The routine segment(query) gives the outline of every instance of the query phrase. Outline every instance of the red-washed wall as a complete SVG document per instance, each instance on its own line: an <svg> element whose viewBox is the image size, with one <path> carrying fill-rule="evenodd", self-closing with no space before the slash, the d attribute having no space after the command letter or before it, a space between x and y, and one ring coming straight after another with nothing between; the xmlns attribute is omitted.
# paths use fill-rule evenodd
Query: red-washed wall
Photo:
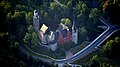
<svg viewBox="0 0 120 67"><path fill-rule="evenodd" d="M59 32L58 40L58 44L62 44L67 42L71 42L72 38L72 36L70 32L71 31L67 31L66 37L63 38L63 36L61 32Z"/></svg>
<svg viewBox="0 0 120 67"><path fill-rule="evenodd" d="M58 40L58 44L63 44L64 42L64 40L61 32L59 32Z"/></svg>
<svg viewBox="0 0 120 67"><path fill-rule="evenodd" d="M71 31L67 31L66 43L67 42L71 42L72 38L72 36L70 32Z"/></svg>

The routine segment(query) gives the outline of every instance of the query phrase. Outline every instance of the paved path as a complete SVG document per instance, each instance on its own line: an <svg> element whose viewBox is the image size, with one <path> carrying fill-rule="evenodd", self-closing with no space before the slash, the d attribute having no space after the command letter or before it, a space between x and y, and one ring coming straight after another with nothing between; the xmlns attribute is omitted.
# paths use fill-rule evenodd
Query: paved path
<svg viewBox="0 0 120 67"><path fill-rule="evenodd" d="M51 62L51 60L54 60L55 63L60 65L61 63L61 65L65 63L76 61L77 59L82 58L85 56L86 56L94 50L94 48L98 46L102 43L115 32L119 30L120 30L120 27L112 24L108 23L110 21L108 21L104 18L100 16L100 20L106 25L108 26L108 29L106 30L92 42L87 46L77 53L71 57L69 57L73 54L72 53L68 51L67 53L66 51L66 59L54 59L48 56L44 55L42 55L33 51L27 47L28 46L23 45L24 48L20 50L24 50L22 51L29 55L31 55L35 58L37 58L43 60L47 62ZM62 4L57 0L53 0L55 1L62 6ZM44 57L46 58L41 58L41 56ZM50 59L47 59L48 58Z"/></svg>
<svg viewBox="0 0 120 67"><path fill-rule="evenodd" d="M108 25L107 24L108 28L107 30L106 30L93 41L87 46L77 53L71 57L70 58L62 59L57 59L59 60L56 59L55 63L59 64L60 63L74 62L75 61L78 59L83 58L83 57L88 55L90 53L94 51L95 47L99 46L101 43L102 43L109 37L114 33L119 30L120 30L120 26L114 25L112 26L111 24L110 26ZM107 22L103 20L107 20L103 18L101 20L102 22L107 23Z"/></svg>
<svg viewBox="0 0 120 67"><path fill-rule="evenodd" d="M71 57L72 56L74 55L70 52L72 51L67 51L65 52L66 54L66 59Z"/></svg>
<svg viewBox="0 0 120 67"><path fill-rule="evenodd" d="M53 0L56 2L61 6L63 5L57 0Z"/></svg>

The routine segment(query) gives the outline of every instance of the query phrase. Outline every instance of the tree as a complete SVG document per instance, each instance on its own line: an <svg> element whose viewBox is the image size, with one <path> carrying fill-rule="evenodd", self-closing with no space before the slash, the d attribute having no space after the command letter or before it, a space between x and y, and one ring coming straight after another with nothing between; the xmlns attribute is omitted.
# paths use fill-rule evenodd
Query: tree
<svg viewBox="0 0 120 67"><path fill-rule="evenodd" d="M16 4L15 10L18 11L28 11L26 6L24 5L22 5L18 4L17 6Z"/></svg>
<svg viewBox="0 0 120 67"><path fill-rule="evenodd" d="M26 12L30 11L29 12L33 11L33 8L36 6L32 4L32 6L30 6L30 10L27 9L29 8L25 5L27 5L26 1L21 0L17 1L19 0L1 0L0 3L0 16L1 20L0 25L0 54L3 54L1 55L0 56L0 63L4 65L5 66L15 67L19 67L19 62L22 60L20 55L22 55L18 53L20 52L18 48L18 46L23 44L23 38L25 35L27 27L26 24L26 19L25 21L26 16L25 18ZM36 36L35 31L32 35L33 35L32 38L36 38L35 34ZM26 38L28 37L31 35L29 34L27 36L26 34ZM28 16L33 14L27 14ZM31 0L30 2L32 3L33 1ZM26 43L27 43L27 39L26 39Z"/></svg>
<svg viewBox="0 0 120 67"><path fill-rule="evenodd" d="M74 12L77 17L77 24L79 24L79 26L85 26L88 19L87 17L89 13L89 10L87 6L84 2L80 1L79 2L75 7Z"/></svg>
<svg viewBox="0 0 120 67"><path fill-rule="evenodd" d="M32 25L32 21L33 23L32 18L32 12L28 12L27 14L26 12L26 21L27 25Z"/></svg>
<svg viewBox="0 0 120 67"><path fill-rule="evenodd" d="M19 42L15 42L14 45L14 47L18 48L19 44Z"/></svg>
<svg viewBox="0 0 120 67"><path fill-rule="evenodd" d="M115 42L112 40L108 41L107 41L105 45L103 47L105 54L109 57L110 56L111 48L111 44L113 44Z"/></svg>
<svg viewBox="0 0 120 67"><path fill-rule="evenodd" d="M81 43L85 40L86 40L87 36L87 30L83 27L81 28L79 28L78 31L78 36L79 40L78 38L80 44Z"/></svg>
<svg viewBox="0 0 120 67"><path fill-rule="evenodd" d="M25 44L29 44L31 39L30 37L32 36L28 33L27 32L23 40Z"/></svg>
<svg viewBox="0 0 120 67"><path fill-rule="evenodd" d="M55 10L59 8L59 4L55 2L51 2L53 3L50 3L50 7L53 11L57 11Z"/></svg>
<svg viewBox="0 0 120 67"><path fill-rule="evenodd" d="M103 8L102 8L104 13L112 23L117 24L119 24L120 25L119 21L120 22L119 16L120 18L120 12L119 14L120 10L120 0L106 0L104 4L103 3Z"/></svg>
<svg viewBox="0 0 120 67"><path fill-rule="evenodd" d="M49 16L50 21L52 18L52 21L50 22L56 23L54 24L59 23L61 16L61 7L58 3L54 2L51 2L49 8L50 11L48 12L50 13Z"/></svg>
<svg viewBox="0 0 120 67"><path fill-rule="evenodd" d="M34 31L32 34L32 41L31 39L32 46L30 47L35 48L36 47L38 43L37 40L37 35Z"/></svg>
<svg viewBox="0 0 120 67"><path fill-rule="evenodd" d="M72 0L69 0L66 5L68 8L72 8Z"/></svg>
<svg viewBox="0 0 120 67"><path fill-rule="evenodd" d="M91 24L97 24L98 20L99 20L98 17L100 13L100 10L96 8L92 8L90 12L92 13L89 14L89 18L91 21L90 20Z"/></svg>
<svg viewBox="0 0 120 67"><path fill-rule="evenodd" d="M31 24L30 26L29 24L28 31L25 36L23 40L25 41L23 42L31 48L34 49L37 45L38 41L37 43L38 38L37 40L37 35L34 30Z"/></svg>
<svg viewBox="0 0 120 67"><path fill-rule="evenodd" d="M23 39L26 32L26 27L25 14L26 13L22 12L15 11L13 15L11 14L13 13L9 13L7 16L7 19L10 25L9 28L11 29L9 29L11 33L15 34L15 36L21 38L19 39ZM22 35L21 33L22 31ZM11 18L10 19L10 17L11 17ZM14 31L14 32L13 33L13 31Z"/></svg>
<svg viewBox="0 0 120 67"><path fill-rule="evenodd" d="M113 40L111 40L107 41L105 45L103 46L104 52L108 58L116 59L116 58L120 57L120 52L119 54L120 48L120 44L119 46L120 41L120 37L117 37Z"/></svg>
<svg viewBox="0 0 120 67"><path fill-rule="evenodd" d="M93 59L90 59L90 67L100 67L100 63L98 61L98 57L99 56L95 55L91 58Z"/></svg>
<svg viewBox="0 0 120 67"><path fill-rule="evenodd" d="M7 1L2 1L0 4L0 8L4 10L2 11L6 13L9 11L10 11L11 7L11 4L6 2Z"/></svg>
<svg viewBox="0 0 120 67"><path fill-rule="evenodd" d="M28 29L28 33L32 34L32 32L34 32L33 26L31 25L29 25Z"/></svg>
<svg viewBox="0 0 120 67"><path fill-rule="evenodd" d="M61 19L61 23L62 23L67 26L71 26L72 23L71 22L68 18L63 18Z"/></svg>

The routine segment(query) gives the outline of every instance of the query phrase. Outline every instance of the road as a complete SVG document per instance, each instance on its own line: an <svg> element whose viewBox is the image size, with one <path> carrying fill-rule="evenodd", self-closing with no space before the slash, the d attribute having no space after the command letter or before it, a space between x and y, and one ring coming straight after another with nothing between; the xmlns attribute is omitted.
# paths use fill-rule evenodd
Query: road
<svg viewBox="0 0 120 67"><path fill-rule="evenodd" d="M101 43L102 43L115 32L119 30L120 30L120 26L114 25L109 23L109 21L100 16L101 23L102 21L106 26L107 24L108 29L107 27L107 30L106 30L100 35L92 42L87 46L77 53L75 54L71 57L64 59L56 59L55 62L57 64L62 64L70 62L73 62L77 60L78 59L82 58L90 53L94 51L95 47L99 46ZM39 54L35 54L35 52L31 52L33 51L29 49L28 51L28 48L24 48L27 49L23 51L26 52L26 53L38 58L42 58L38 56L40 55ZM59 1L55 0L53 1L55 1L62 6L62 5Z"/></svg>
<svg viewBox="0 0 120 67"><path fill-rule="evenodd" d="M44 60L47 62L48 60L50 63L50 60L53 61L55 61L56 64L62 64L70 62L73 62L77 60L78 59L82 58L90 53L94 51L95 47L99 46L101 43L102 43L115 32L119 30L120 30L120 26L110 24L109 21L108 21L102 17L100 17L100 19L104 24L108 26L107 30L106 30L100 35L92 42L87 46L77 53L70 57L65 59L54 59L48 56L44 55L42 55L46 57L49 58L49 59L39 57L41 56L41 55L35 52L28 48L27 47L28 46L25 46L21 47L22 49L21 50L27 54L28 54L34 57L39 59ZM62 6L61 2L60 4L57 0L54 0L61 5ZM22 48L24 47L26 48Z"/></svg>
<svg viewBox="0 0 120 67"><path fill-rule="evenodd" d="M101 43L102 43L110 36L115 32L119 30L120 30L120 26L116 26L109 28L105 31L92 42L87 46L77 53L71 57L66 59L63 59L59 60L59 59L55 61L57 65L58 64L70 62L73 62L77 60L78 59L82 58L87 55L93 51L94 51L95 47L99 46Z"/></svg>
<svg viewBox="0 0 120 67"><path fill-rule="evenodd" d="M120 26L114 25L113 26L110 22L109 24L109 20L108 22L105 18L104 19L101 15L99 19L102 21L100 22L103 22L106 26L107 24L107 29L93 41L87 46L77 53L72 56L72 57L64 59L59 60L59 59L55 61L57 65L58 64L64 63L63 64L65 63L72 62L73 62L81 58L82 58L90 53L94 51L95 48L101 44L109 37L115 32L119 30L120 30Z"/></svg>
<svg viewBox="0 0 120 67"><path fill-rule="evenodd" d="M65 54L66 54L66 58L68 58L74 55L70 52L72 51L66 51Z"/></svg>
<svg viewBox="0 0 120 67"><path fill-rule="evenodd" d="M107 30L106 30L100 35L92 42L87 46L77 53L70 57L65 59L54 59L48 56L44 55L42 55L43 56L47 58L43 58L42 59L40 54L39 54L33 51L26 46L25 45L21 47L21 50L27 54L28 55L34 56L33 57L44 61L47 62L55 61L56 64L62 64L70 62L69 63L76 61L78 59L82 58L90 53L94 51L95 47L99 46L101 43L102 43L115 32L119 30L120 30L120 26L114 25L115 26L107 24L108 27ZM105 23L109 21L106 21L106 19L102 18L100 18L100 19L101 21Z"/></svg>
<svg viewBox="0 0 120 67"><path fill-rule="evenodd" d="M26 44L21 43L21 45L19 47L21 51L25 53L28 57L31 56L35 59L37 59L41 60L45 62L52 63L52 61L56 60L55 59L50 57L46 55L38 54L40 53L35 52L25 45Z"/></svg>

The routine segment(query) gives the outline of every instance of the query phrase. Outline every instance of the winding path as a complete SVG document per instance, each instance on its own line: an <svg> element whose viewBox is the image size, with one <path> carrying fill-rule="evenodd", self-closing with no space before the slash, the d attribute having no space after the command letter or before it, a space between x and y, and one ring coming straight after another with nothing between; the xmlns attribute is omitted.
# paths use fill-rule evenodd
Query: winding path
<svg viewBox="0 0 120 67"><path fill-rule="evenodd" d="M109 23L106 19L101 16L100 17L99 19L106 25L107 25L108 28L100 35L92 42L87 46L77 53L70 57L65 59L54 59L48 56L37 53L33 51L23 44L24 45L20 46L20 49L25 53L28 55L30 55L35 58L42 60L46 62L48 62L52 63L53 60L55 63L56 64L63 66L61 65L65 63L70 63L76 61L78 59L82 58L95 50L93 49L98 46L102 43L115 32L119 30L120 30L120 26L114 25ZM57 0L54 0L61 5L62 6L61 2L60 4ZM45 58L42 58L43 57Z"/></svg>
<svg viewBox="0 0 120 67"><path fill-rule="evenodd" d="M34 57L35 58L37 58L46 62L50 62L51 63L52 61L56 62L54 63L59 65L59 63L62 67L62 64L70 62L69 63L76 61L78 59L82 58L95 50L93 49L98 46L102 43L115 32L119 30L120 30L120 26L114 25L116 26L111 26L110 24L110 26L107 24L108 27L107 30L106 30L100 35L92 42L87 46L77 53L70 57L65 59L54 59L48 56L37 53L28 48L27 46L23 45L21 46L21 50L27 54L28 55L30 55ZM102 17L100 17L100 20L105 23L107 22L106 19L105 19ZM43 57L45 58L40 58Z"/></svg>
<svg viewBox="0 0 120 67"><path fill-rule="evenodd" d="M57 0L53 0L56 2L61 6L63 5Z"/></svg>

